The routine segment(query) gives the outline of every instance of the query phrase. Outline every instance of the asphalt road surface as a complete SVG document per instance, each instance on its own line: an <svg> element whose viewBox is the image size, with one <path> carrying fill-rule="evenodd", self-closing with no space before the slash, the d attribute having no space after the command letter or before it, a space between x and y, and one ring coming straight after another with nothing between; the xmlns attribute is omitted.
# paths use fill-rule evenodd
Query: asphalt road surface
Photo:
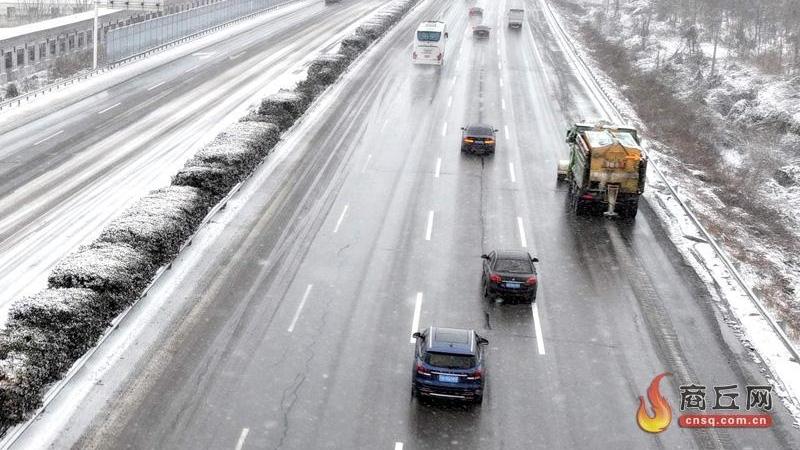
<svg viewBox="0 0 800 450"><path fill-rule="evenodd" d="M66 93L57 91L32 106L0 112L0 317L4 317L11 300L44 287L49 268L72 249L96 236L102 227L129 204L153 188L168 184L170 176L205 142L209 141L227 124L239 118L248 105L262 96L255 94L265 89L275 91L305 71L302 65L321 52L336 50L335 44L351 32L354 24L376 10L383 3L378 1L351 2L331 8L318 1L299 1L233 26L244 31L229 38L204 37L199 42L209 43L201 47L195 42L119 68L83 83L81 89L68 88ZM216 36L230 32L227 28Z"/></svg>
<svg viewBox="0 0 800 450"><path fill-rule="evenodd" d="M507 0L457 3L425 0L347 76L335 100L294 130L278 152L286 157L261 169L208 230L202 249L191 247L175 261L174 272L156 286L146 300L171 312L127 358L128 374L104 381L105 397L78 411L86 427L72 429L77 448L427 449L636 448L800 448L798 431L777 397L770 429L694 431L677 427L678 385L693 382L710 386L764 384L764 375L725 323L695 274L682 261L647 204L633 223L594 217L575 218L567 208L566 191L555 183L555 162L566 155L563 133L568 122L600 114L561 53L537 1L525 2L526 20L520 32L504 27ZM482 407L421 403L410 396L413 314L420 301L420 324L473 328L489 339L487 391ZM535 307L484 302L480 293L481 254L496 248L525 248L539 258L539 296ZM660 385L673 406L673 424L655 436L641 431L634 420L639 398L657 373L672 372ZM412 32L425 19L445 20L450 34L443 68L413 66L410 60ZM460 154L460 127L475 120L498 127L497 154L483 158ZM484 21L492 27L490 40L473 40L465 8L475 4L485 7Z"/></svg>

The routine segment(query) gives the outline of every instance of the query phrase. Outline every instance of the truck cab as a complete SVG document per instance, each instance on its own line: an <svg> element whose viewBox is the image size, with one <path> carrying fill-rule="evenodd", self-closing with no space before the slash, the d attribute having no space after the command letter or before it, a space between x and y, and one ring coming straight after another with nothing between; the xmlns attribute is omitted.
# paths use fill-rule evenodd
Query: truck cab
<svg viewBox="0 0 800 450"><path fill-rule="evenodd" d="M524 16L524 9L513 8L509 10L507 15L508 19L508 25L510 28L514 28L518 29L522 27Z"/></svg>

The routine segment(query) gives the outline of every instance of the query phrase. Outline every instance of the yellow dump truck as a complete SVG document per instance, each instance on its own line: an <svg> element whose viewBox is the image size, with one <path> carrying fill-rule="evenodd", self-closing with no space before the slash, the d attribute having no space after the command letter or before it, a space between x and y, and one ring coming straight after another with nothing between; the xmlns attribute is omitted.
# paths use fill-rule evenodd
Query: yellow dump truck
<svg viewBox="0 0 800 450"><path fill-rule="evenodd" d="M566 141L570 147L570 159L559 161L558 179L569 183L571 206L577 214L584 214L594 210L604 210L605 215L632 218L637 214L639 198L644 191L647 162L646 155L642 149L637 131L633 128L613 125L605 122L594 124L578 123L567 130Z"/></svg>

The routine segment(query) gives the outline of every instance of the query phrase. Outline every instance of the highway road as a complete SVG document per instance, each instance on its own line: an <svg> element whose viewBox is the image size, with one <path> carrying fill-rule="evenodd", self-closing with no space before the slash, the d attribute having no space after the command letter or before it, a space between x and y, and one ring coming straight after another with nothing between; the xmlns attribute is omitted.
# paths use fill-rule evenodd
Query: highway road
<svg viewBox="0 0 800 450"><path fill-rule="evenodd" d="M568 122L600 114L558 46L537 1L526 1L526 21L521 31L507 30L503 23L507 0L457 3L425 0L349 73L333 99L303 122L224 210L175 263L173 272L157 284L145 300L164 312L120 365L125 370L102 381L57 443L82 448L390 449L673 448L800 448L800 436L785 408L776 400L771 429L694 431L673 426L657 436L640 431L634 420L639 398L657 373L672 372L661 384L677 415L678 384L765 384L763 372L727 325L697 276L685 265L649 207L643 205L635 222L610 221L600 217L574 217L567 208L566 191L555 183L555 162L566 155L563 133ZM434 325L473 328L488 338L488 391L481 407L421 403L410 396L413 318L419 304L419 327ZM481 254L496 248L525 248L539 258L539 296L535 306L486 303L480 296ZM410 62L411 34L419 21L434 18L447 22L450 36L443 68L415 67ZM487 122L499 129L497 154L483 159L459 153L460 126L473 121ZM482 5L493 36L484 42L472 39L466 6Z"/></svg>
<svg viewBox="0 0 800 450"><path fill-rule="evenodd" d="M302 75L304 64L321 52L335 51L337 42L352 32L353 26L383 3L378 1L351 2L331 8L318 1L298 1L231 27L240 31L232 36L229 29L119 68L61 92L53 93L31 106L0 112L0 323L13 299L43 288L50 267L72 249L96 236L102 226L143 193L165 184L189 156L223 128L243 115L247 106L265 95L256 94L293 86L293 80Z"/></svg>

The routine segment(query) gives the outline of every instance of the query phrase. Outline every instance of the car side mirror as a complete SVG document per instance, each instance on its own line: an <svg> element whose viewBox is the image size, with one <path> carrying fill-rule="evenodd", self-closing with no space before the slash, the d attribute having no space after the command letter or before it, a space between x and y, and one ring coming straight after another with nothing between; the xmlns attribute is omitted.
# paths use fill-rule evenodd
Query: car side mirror
<svg viewBox="0 0 800 450"><path fill-rule="evenodd" d="M478 337L477 343L479 344L477 345L488 345L489 343L490 342L486 339L482 337Z"/></svg>
<svg viewBox="0 0 800 450"><path fill-rule="evenodd" d="M540 260L536 257L532 257L534 258L531 258L531 261L535 263L538 263L539 261Z"/></svg>
<svg viewBox="0 0 800 450"><path fill-rule="evenodd" d="M424 337L420 332L417 332L413 333L412 337L419 339L423 339L424 341Z"/></svg>
<svg viewBox="0 0 800 450"><path fill-rule="evenodd" d="M449 36L449 35L446 31L444 34L445 39L446 38L450 37Z"/></svg>
<svg viewBox="0 0 800 450"><path fill-rule="evenodd" d="M459 128L463 131L467 129L464 127Z"/></svg>
<svg viewBox="0 0 800 450"><path fill-rule="evenodd" d="M492 131L497 132L499 131L499 129L495 129Z"/></svg>
<svg viewBox="0 0 800 450"><path fill-rule="evenodd" d="M486 254L482 254L481 257L483 259L488 260L490 259L488 255Z"/></svg>

